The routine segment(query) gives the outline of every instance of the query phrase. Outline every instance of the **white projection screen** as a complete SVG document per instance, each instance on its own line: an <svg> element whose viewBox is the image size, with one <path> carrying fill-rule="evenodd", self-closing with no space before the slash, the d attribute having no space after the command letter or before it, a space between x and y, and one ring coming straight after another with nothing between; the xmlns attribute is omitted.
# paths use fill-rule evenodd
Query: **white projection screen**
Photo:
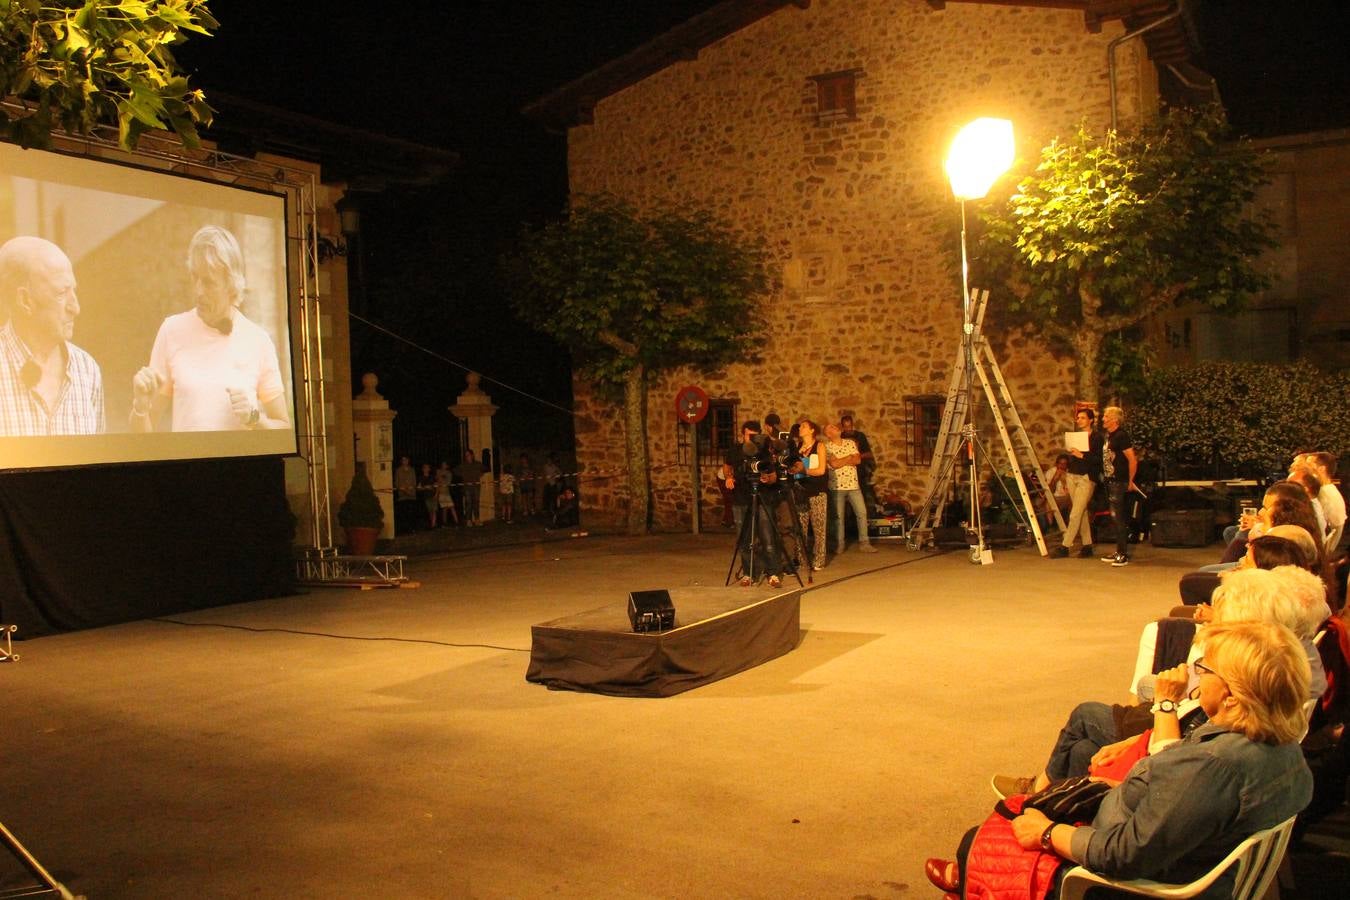
<svg viewBox="0 0 1350 900"><path fill-rule="evenodd" d="M284 196L102 161L0 144L0 470L188 459L292 454L296 452L296 407L292 369ZM204 300L203 284L216 278L215 300ZM207 310L223 310L210 328ZM140 377L142 392L137 396L132 381ZM229 286L223 302L220 284Z"/></svg>

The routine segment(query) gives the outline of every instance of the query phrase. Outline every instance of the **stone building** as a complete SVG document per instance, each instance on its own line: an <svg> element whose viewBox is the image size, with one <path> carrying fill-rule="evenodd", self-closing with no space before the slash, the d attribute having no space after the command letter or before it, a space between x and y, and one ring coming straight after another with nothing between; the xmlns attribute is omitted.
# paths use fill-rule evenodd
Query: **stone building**
<svg viewBox="0 0 1350 900"><path fill-rule="evenodd" d="M959 213L941 167L946 147L960 126L981 115L1012 119L1020 158L1033 160L1047 141L1084 121L1098 130L1111 123L1113 99L1121 128L1156 110L1159 60L1167 53L1182 66L1186 52L1174 19L1138 39L1114 41L1171 10L1166 2L937 2L933 0L746 0L725 3L534 103L526 114L567 130L572 195L611 193L634 203L705 209L767 240L777 271L758 365L736 364L716 372L674 371L652 379L648 414L655 527L683 528L690 519L689 436L675 420L672 399L682 385L698 384L714 403L698 434L705 510L717 503L712 470L742 421L776 410L785 420L805 414L825 423L850 410L874 444L878 496L922 500L935 422L961 336ZM1028 335L990 335L1031 436L1042 454L1054 447L1074 401L1071 366ZM583 473L624 469L621 419L583 383L575 384L577 456ZM583 494L589 522L620 522L628 503L622 478L585 481Z"/></svg>

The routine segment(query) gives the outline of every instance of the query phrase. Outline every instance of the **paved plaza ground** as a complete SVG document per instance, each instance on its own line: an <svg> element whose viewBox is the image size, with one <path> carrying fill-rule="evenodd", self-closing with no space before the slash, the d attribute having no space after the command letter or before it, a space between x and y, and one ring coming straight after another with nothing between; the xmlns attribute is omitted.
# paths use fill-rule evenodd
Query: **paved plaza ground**
<svg viewBox="0 0 1350 900"><path fill-rule="evenodd" d="M996 552L993 566L972 566L964 553L928 556L889 542L876 554L844 553L802 597L802 642L792 653L723 681L667 699L626 699L551 690L525 682L531 625L626 598L628 590L723 584L731 554L728 534L569 537L503 529L474 548L451 532L403 542L416 590L317 589L295 596L25 641L21 661L0 666L6 700L0 818L71 888L92 898L236 897L522 898L936 898L920 869L925 856L944 854L991 809L990 772L1033 773L1075 701L1124 698L1140 625L1173 604L1178 576L1218 551L1140 548L1135 565L1115 570L1095 560L1044 560L1029 548ZM1296 861L1300 898L1347 895L1345 816L1314 834Z"/></svg>

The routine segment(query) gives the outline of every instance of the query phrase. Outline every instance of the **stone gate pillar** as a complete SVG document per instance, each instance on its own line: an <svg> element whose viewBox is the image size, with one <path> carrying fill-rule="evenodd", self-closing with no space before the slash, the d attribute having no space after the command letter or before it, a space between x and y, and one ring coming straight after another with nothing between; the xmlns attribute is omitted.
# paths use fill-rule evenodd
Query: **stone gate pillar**
<svg viewBox="0 0 1350 900"><path fill-rule="evenodd" d="M495 465L498 455L494 446L492 431L492 418L498 408L491 403L491 399L479 386L481 376L475 372L469 372L466 377L467 388L448 409L459 419L463 450L471 450L481 460L484 449L492 450L492 457ZM495 482L488 484L485 479L480 495L480 521L489 521L495 518Z"/></svg>
<svg viewBox="0 0 1350 900"><path fill-rule="evenodd" d="M393 451L392 421L397 414L377 391L378 377L372 373L362 375L363 392L352 400L353 427L356 437L355 457L358 464L364 464L366 473L375 491L384 512L384 523L380 538L394 538L394 501L392 489Z"/></svg>

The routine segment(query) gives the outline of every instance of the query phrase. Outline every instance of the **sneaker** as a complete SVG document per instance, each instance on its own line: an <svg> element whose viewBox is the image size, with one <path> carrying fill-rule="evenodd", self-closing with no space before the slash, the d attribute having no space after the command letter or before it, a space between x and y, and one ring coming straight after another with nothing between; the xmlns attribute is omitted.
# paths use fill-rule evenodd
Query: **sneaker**
<svg viewBox="0 0 1350 900"><path fill-rule="evenodd" d="M1050 550L1048 554L1049 558L1065 558L1069 556L1069 552L1068 548L1061 545Z"/></svg>
<svg viewBox="0 0 1350 900"><path fill-rule="evenodd" d="M1122 554L1115 556L1111 563L1112 567L1123 567L1129 564L1129 560L1127 556Z"/></svg>
<svg viewBox="0 0 1350 900"><path fill-rule="evenodd" d="M775 588L781 587L782 583L780 577L776 575L771 575L768 579L768 587Z"/></svg>
<svg viewBox="0 0 1350 900"><path fill-rule="evenodd" d="M858 545L859 552L868 553L873 553L878 552L876 547L868 543Z"/></svg>
<svg viewBox="0 0 1350 900"><path fill-rule="evenodd" d="M1081 548L1078 555L1081 558L1092 558L1095 554L1094 548L1090 544Z"/></svg>
<svg viewBox="0 0 1350 900"><path fill-rule="evenodd" d="M1107 563L1113 563L1116 559L1119 554L1112 553L1108 555L1100 557L1100 561Z"/></svg>
<svg viewBox="0 0 1350 900"><path fill-rule="evenodd" d="M742 587L750 587L752 584L752 580L750 576L742 576L739 580L739 585Z"/></svg>
<svg viewBox="0 0 1350 900"><path fill-rule="evenodd" d="M993 790L1001 799L1005 799L1009 796L1018 795L1026 795L1034 793L1034 778L996 775L991 778L990 784Z"/></svg>

